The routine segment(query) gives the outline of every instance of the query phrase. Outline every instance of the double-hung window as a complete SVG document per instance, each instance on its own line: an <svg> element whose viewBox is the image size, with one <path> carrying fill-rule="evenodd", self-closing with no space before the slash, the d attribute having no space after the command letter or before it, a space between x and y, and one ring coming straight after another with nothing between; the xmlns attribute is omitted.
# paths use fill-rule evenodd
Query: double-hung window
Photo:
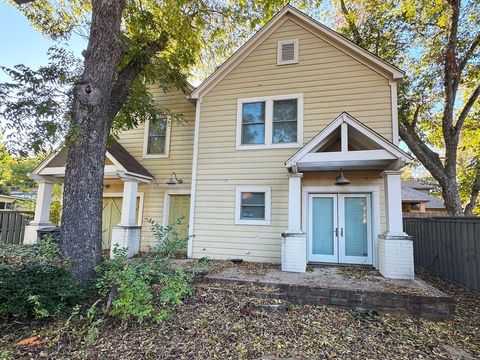
<svg viewBox="0 0 480 360"><path fill-rule="evenodd" d="M271 188L267 186L241 186L236 188L236 197L235 220L235 224L258 225L270 225L271 199Z"/></svg>
<svg viewBox="0 0 480 360"><path fill-rule="evenodd" d="M282 147L298 147L302 145L303 131L303 94L271 96L262 98L242 99L238 100L237 121L237 144L236 148L240 150Z"/></svg>
<svg viewBox="0 0 480 360"><path fill-rule="evenodd" d="M169 150L170 126L166 117L160 117L154 120L147 120L145 124L144 154L144 157L168 157Z"/></svg>

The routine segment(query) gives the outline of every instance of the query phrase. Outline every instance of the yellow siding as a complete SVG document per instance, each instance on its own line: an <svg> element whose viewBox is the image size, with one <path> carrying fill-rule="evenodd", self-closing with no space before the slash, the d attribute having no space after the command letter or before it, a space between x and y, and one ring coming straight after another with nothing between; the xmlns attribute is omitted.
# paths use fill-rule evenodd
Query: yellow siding
<svg viewBox="0 0 480 360"><path fill-rule="evenodd" d="M269 149L236 151L236 127L237 99L243 98L300 93L304 93L304 144L308 141L342 112L346 111L388 139L392 140L390 87L386 78L327 43L291 20L287 20L205 96L201 105L197 183L193 249L193 257L207 256L213 258L240 258L257 261L280 261L281 235L287 228L288 206L288 180L284 162L299 149ZM234 225L235 201L235 187L242 185L269 185L272 189L272 209L271 226ZM277 66L277 40L299 39L299 64ZM352 185L383 185L377 171L366 176L352 174ZM304 184L312 185L333 184L336 175L308 174L304 180ZM381 195L381 209L384 214L383 189ZM381 222L383 230L385 221L382 216Z"/></svg>
<svg viewBox="0 0 480 360"><path fill-rule="evenodd" d="M193 147L195 112L195 106L186 99L184 93L175 89L165 94L158 86L152 86L150 90L156 102L174 112L183 114L187 122L183 124L172 124L169 157L165 158L143 158L143 149L145 125L141 124L136 128L121 134L119 141L131 155L151 173L156 179L150 184L140 184L138 191L144 194L141 250L146 250L155 243L151 236L149 224L144 220L150 218L162 223L163 219L164 194L165 190L190 190L193 153ZM184 183L171 186L165 185L172 171L176 172L178 178L182 179ZM122 192L122 184L114 184L106 191L115 192Z"/></svg>

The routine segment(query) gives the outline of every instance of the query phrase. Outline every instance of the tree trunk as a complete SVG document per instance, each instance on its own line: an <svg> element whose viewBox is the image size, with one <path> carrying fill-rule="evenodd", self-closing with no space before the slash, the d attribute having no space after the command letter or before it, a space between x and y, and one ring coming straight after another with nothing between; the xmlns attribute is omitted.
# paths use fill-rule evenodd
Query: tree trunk
<svg viewBox="0 0 480 360"><path fill-rule="evenodd" d="M88 47L85 53L84 70L80 84L75 85L72 109L72 120L68 145L68 153L65 177L64 196L60 244L63 252L72 262L74 274L82 281L91 280L94 275L93 268L101 259L102 203L104 164L107 141L114 115L110 110L111 96L120 61L126 50L119 37L122 11L126 0L92 0L92 17Z"/></svg>

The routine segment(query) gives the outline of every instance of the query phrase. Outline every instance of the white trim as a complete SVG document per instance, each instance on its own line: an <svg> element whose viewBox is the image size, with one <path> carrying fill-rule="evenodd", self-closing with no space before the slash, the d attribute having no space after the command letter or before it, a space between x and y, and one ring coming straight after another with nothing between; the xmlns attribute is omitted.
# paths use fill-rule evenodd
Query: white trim
<svg viewBox="0 0 480 360"><path fill-rule="evenodd" d="M277 42L277 65L282 65L295 64L299 62L299 40L297 39L291 39L289 40L281 40ZM294 58L291 60L282 60L282 46L286 44L293 44L294 46Z"/></svg>
<svg viewBox="0 0 480 360"><path fill-rule="evenodd" d="M377 252L378 246L378 236L380 233L380 188L378 185L362 186L347 185L340 188L337 186L306 186L302 188L303 198L303 203L304 205L302 211L302 225L303 229L307 229L308 220L307 217L309 213L308 204L308 198L310 193L336 194L341 193L370 193L372 197L372 206L371 210L372 222L372 262L374 267L378 269L378 256ZM309 250L307 248L307 255Z"/></svg>
<svg viewBox="0 0 480 360"><path fill-rule="evenodd" d="M173 195L190 195L191 197L191 190L189 189L175 189L171 190L167 190L164 192L164 196L163 203L164 201L163 210L162 222L163 226L167 226L168 224L169 213L170 207L170 196ZM188 220L189 222L189 219L185 219Z"/></svg>
<svg viewBox="0 0 480 360"><path fill-rule="evenodd" d="M235 224L240 225L271 225L271 186L237 186L235 189ZM241 219L241 194L244 192L265 192L265 217L262 221L261 219L253 220Z"/></svg>
<svg viewBox="0 0 480 360"><path fill-rule="evenodd" d="M194 139L193 157L192 164L192 169L191 188L190 195L191 193L190 206L189 231L189 237L187 249L187 257L190 258L193 256L193 244L194 232L195 210L196 191L198 160L199 137L200 131L200 114L201 110L202 96L196 102L195 116Z"/></svg>
<svg viewBox="0 0 480 360"><path fill-rule="evenodd" d="M401 159L406 163L412 162L413 158L397 146L387 140L357 120L347 113L345 112L341 114L320 132L301 149L296 153L285 163L286 167L290 167L294 164L298 163L307 155L311 153L315 153L322 144L323 141L344 122L351 126L388 152L395 156L397 159ZM357 151L345 152L351 155L353 159ZM376 150L367 150L371 152Z"/></svg>
<svg viewBox="0 0 480 360"><path fill-rule="evenodd" d="M172 124L170 117L160 117L165 119L166 123L165 148L165 153L161 154L147 154L148 146L148 136L149 132L150 120L146 119L144 127L143 148L143 158L169 158L171 130Z"/></svg>
<svg viewBox="0 0 480 360"><path fill-rule="evenodd" d="M137 219L137 224L138 226L142 226L143 220L143 212L144 196L144 192L137 192L137 199L139 199L139 209ZM103 192L102 197L102 198L115 197L124 199L123 198L123 193L121 192Z"/></svg>
<svg viewBox="0 0 480 360"><path fill-rule="evenodd" d="M341 125L341 152L348 152L348 124L345 122L344 121Z"/></svg>
<svg viewBox="0 0 480 360"><path fill-rule="evenodd" d="M32 172L29 176L32 175L39 174L39 172L43 169L56 157L59 152L63 149L64 145L63 144L60 146L38 165Z"/></svg>
<svg viewBox="0 0 480 360"><path fill-rule="evenodd" d="M398 112L398 102L397 85L397 81L389 81L390 88L391 92L392 124L392 143L398 146L399 142L399 135Z"/></svg>
<svg viewBox="0 0 480 360"><path fill-rule="evenodd" d="M287 94L249 98L242 98L237 100L237 115L236 138L236 150L270 149L275 148L297 148L303 146L303 93L298 93L296 94ZM272 143L273 121L273 102L277 100L292 100L297 99L297 141L294 143ZM265 102L265 144L242 144L242 118L243 104L253 102Z"/></svg>
<svg viewBox="0 0 480 360"><path fill-rule="evenodd" d="M194 99L203 96L231 71L235 68L237 64L247 57L266 38L289 18L297 22L302 21L309 25L327 38L329 43L334 46L331 42L337 42L337 48L349 50L352 57L365 64L367 62L379 69L383 69L387 74L394 79L398 79L403 78L404 73L399 69L372 54L359 46L348 40L338 33L308 16L290 5L287 5L275 15L270 20L264 27L257 32L246 42L212 74L206 79L191 93L190 97ZM286 16L291 14L291 17Z"/></svg>
<svg viewBox="0 0 480 360"><path fill-rule="evenodd" d="M108 152L108 149L106 152L106 156L117 168L117 170L120 170L125 172L127 171L125 167L119 162L116 160L112 154ZM108 166L107 164L106 166Z"/></svg>

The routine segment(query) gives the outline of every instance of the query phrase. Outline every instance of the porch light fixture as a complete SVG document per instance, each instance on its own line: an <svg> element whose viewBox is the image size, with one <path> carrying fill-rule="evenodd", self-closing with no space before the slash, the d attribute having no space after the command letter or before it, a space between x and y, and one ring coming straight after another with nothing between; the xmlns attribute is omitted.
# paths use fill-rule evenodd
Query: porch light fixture
<svg viewBox="0 0 480 360"><path fill-rule="evenodd" d="M172 172L170 177L166 183L167 185L171 185L182 184L183 182L183 180L182 179L178 179L176 173L174 172Z"/></svg>
<svg viewBox="0 0 480 360"><path fill-rule="evenodd" d="M343 173L343 169L340 169L340 176L337 177L335 183L336 186L342 186L351 184L350 180L349 180L345 177L344 177Z"/></svg>

